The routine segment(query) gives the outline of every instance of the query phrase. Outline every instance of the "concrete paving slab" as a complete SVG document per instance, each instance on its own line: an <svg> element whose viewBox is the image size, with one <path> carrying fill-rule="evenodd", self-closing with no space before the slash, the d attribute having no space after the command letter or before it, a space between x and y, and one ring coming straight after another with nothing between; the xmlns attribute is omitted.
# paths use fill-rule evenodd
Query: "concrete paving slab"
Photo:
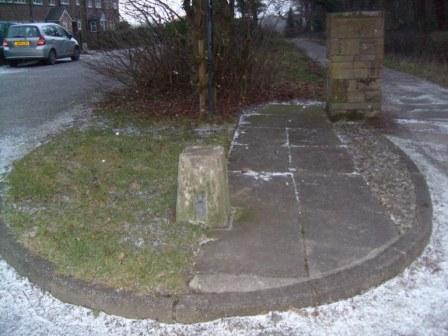
<svg viewBox="0 0 448 336"><path fill-rule="evenodd" d="M299 196L301 203L301 210L299 219L303 226L304 230L307 260L311 277L332 271L338 268L348 266L357 260L361 260L374 251L394 239L399 235L398 227L394 224L379 203L372 195L367 185L360 176L330 175L326 176L309 176L299 179Z"/></svg>
<svg viewBox="0 0 448 336"><path fill-rule="evenodd" d="M307 209L303 210L299 218L304 227L307 261L311 278L343 267L347 267L356 261L360 261L379 248L391 241L398 236L398 230L386 215L371 211L357 209L355 204L352 208L347 211L342 209L339 211L328 211L320 209Z"/></svg>
<svg viewBox="0 0 448 336"><path fill-rule="evenodd" d="M291 155L291 166L294 168L314 173L326 174L331 173L353 173L355 169L353 161L345 148L325 147L293 147L290 149Z"/></svg>
<svg viewBox="0 0 448 336"><path fill-rule="evenodd" d="M372 248L367 248L356 246L349 246L332 242L312 240L308 240L306 241L308 264L310 277L316 278L326 273L349 267L349 266L354 264L367 257L372 252Z"/></svg>
<svg viewBox="0 0 448 336"><path fill-rule="evenodd" d="M269 104L261 107L257 110L256 114L276 115L281 116L296 116L300 112L307 113L320 114L322 110L322 105L318 106L312 105L305 105L283 104L278 104L272 103L274 104Z"/></svg>
<svg viewBox="0 0 448 336"><path fill-rule="evenodd" d="M398 235L398 230L385 213L370 211L367 209L357 208L357 204L353 204L349 209L331 210L326 210L319 207L315 208L303 208L300 217L300 221L305 226L306 239L323 242L328 245L339 246L349 248L351 247L358 248L362 247L371 249L376 248L386 243Z"/></svg>
<svg viewBox="0 0 448 336"><path fill-rule="evenodd" d="M229 160L230 171L241 170L248 170L270 172L284 172L288 170L289 153L287 147L275 146L262 146L251 145L247 146L235 146L232 151L232 154Z"/></svg>
<svg viewBox="0 0 448 336"><path fill-rule="evenodd" d="M198 256L195 268L199 274L256 275L264 277L289 278L306 277L305 258L300 224L298 220L298 213L297 202L291 177L285 176L273 177L268 181L238 174L231 174L230 179L231 186L232 204L241 208L242 213L240 218L233 224L233 228L229 231L216 231L212 237L217 240L207 244L202 247Z"/></svg>
<svg viewBox="0 0 448 336"><path fill-rule="evenodd" d="M244 127L240 127L236 141L238 144L242 144L259 147L272 146L284 146L287 140L286 130L281 128L264 128Z"/></svg>
<svg viewBox="0 0 448 336"><path fill-rule="evenodd" d="M370 190L361 176L353 175L337 175L333 174L324 176L322 175L308 175L300 176L300 173L296 179L298 186L301 207L310 208L314 208L318 207L322 209L331 210L337 210L344 208L353 209L355 204L359 208L368 211L383 213L383 210L372 194Z"/></svg>
<svg viewBox="0 0 448 336"><path fill-rule="evenodd" d="M304 111L297 107L296 113L280 114L270 114L250 115L244 118L244 122L243 126L260 127L287 128L307 128L311 127L316 128L324 128L331 129L331 124L323 112L315 109L306 110ZM273 108L274 112L275 108Z"/></svg>
<svg viewBox="0 0 448 336"><path fill-rule="evenodd" d="M289 141L290 145L297 146L337 146L342 144L334 132L325 128L308 128L304 129L288 129L289 137Z"/></svg>

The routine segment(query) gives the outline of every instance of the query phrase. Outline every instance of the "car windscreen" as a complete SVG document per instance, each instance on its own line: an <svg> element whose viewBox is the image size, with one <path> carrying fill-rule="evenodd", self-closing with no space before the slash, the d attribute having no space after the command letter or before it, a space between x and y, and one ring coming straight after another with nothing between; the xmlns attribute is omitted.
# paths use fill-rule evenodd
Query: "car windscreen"
<svg viewBox="0 0 448 336"><path fill-rule="evenodd" d="M9 29L8 34L8 38L26 38L39 37L39 31L37 27L35 26L11 26Z"/></svg>

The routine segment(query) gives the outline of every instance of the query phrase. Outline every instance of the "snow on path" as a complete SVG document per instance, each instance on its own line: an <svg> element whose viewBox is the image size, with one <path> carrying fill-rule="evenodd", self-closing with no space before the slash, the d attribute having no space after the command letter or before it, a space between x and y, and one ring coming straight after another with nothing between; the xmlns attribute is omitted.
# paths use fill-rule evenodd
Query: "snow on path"
<svg viewBox="0 0 448 336"><path fill-rule="evenodd" d="M430 245L425 250L424 254L402 274L380 286L354 298L315 308L299 309L282 313L273 313L251 317L240 317L230 318L192 325L168 325L149 320L132 320L94 312L88 309L63 303L33 285L27 280L17 275L13 269L0 259L0 335L17 336L31 335L35 336L68 335L78 336L91 335L105 336L132 335L323 335L331 334L348 335L448 335L448 241L448 179L447 172L441 170L433 164L435 159L448 161L448 157L440 155L440 147L428 141L421 142L417 139L406 139L391 137L392 141L402 148L416 163L427 179L434 205L433 233ZM38 144L46 134L50 133L72 121L71 117L66 117L47 125L29 137L19 138L10 140L0 139L1 156L0 161L0 170ZM433 120L431 126L438 122Z"/></svg>

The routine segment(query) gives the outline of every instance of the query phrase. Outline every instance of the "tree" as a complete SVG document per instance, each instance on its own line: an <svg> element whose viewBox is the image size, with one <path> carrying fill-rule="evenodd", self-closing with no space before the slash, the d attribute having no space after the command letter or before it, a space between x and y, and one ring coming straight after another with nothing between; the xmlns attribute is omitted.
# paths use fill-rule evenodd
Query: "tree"
<svg viewBox="0 0 448 336"><path fill-rule="evenodd" d="M290 7L288 11L285 29L285 36L288 37L294 37L297 31L297 27L294 13L292 7Z"/></svg>

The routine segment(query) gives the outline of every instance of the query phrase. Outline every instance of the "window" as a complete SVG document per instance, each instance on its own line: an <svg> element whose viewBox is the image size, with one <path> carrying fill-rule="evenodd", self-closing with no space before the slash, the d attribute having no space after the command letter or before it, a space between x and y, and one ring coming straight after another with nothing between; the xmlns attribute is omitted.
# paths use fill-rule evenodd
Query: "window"
<svg viewBox="0 0 448 336"><path fill-rule="evenodd" d="M49 6L55 6L56 4L56 0L49 0Z"/></svg>
<svg viewBox="0 0 448 336"><path fill-rule="evenodd" d="M118 1L116 0L112 0L113 2L113 9L118 9Z"/></svg>
<svg viewBox="0 0 448 336"><path fill-rule="evenodd" d="M87 0L87 6L88 8L92 8L93 6L93 0Z"/></svg>
<svg viewBox="0 0 448 336"><path fill-rule="evenodd" d="M82 29L82 27L81 20L79 20L78 19L77 24L78 31L81 31Z"/></svg>
<svg viewBox="0 0 448 336"><path fill-rule="evenodd" d="M95 0L95 8L101 8L101 0Z"/></svg>
<svg viewBox="0 0 448 336"><path fill-rule="evenodd" d="M68 35L66 31L60 27L59 26L55 26L56 32L56 36L64 38L69 36Z"/></svg>
<svg viewBox="0 0 448 336"><path fill-rule="evenodd" d="M43 5L43 0L33 0L33 5Z"/></svg>
<svg viewBox="0 0 448 336"><path fill-rule="evenodd" d="M70 5L70 0L61 0L61 5Z"/></svg>
<svg viewBox="0 0 448 336"><path fill-rule="evenodd" d="M53 37L57 36L56 34L56 30L54 26L47 26L43 28L44 35L48 36L52 36Z"/></svg>
<svg viewBox="0 0 448 336"><path fill-rule="evenodd" d="M80 0L76 0L76 6L80 6Z"/></svg>
<svg viewBox="0 0 448 336"><path fill-rule="evenodd" d="M95 21L91 21L90 24L90 32L97 32L97 22Z"/></svg>
<svg viewBox="0 0 448 336"><path fill-rule="evenodd" d="M11 38L24 38L35 37L39 37L39 31L36 26L13 26L9 29L8 33L8 37Z"/></svg>
<svg viewBox="0 0 448 336"><path fill-rule="evenodd" d="M104 31L102 32L106 31L107 24L107 20L103 20L100 22L101 30L102 31Z"/></svg>
<svg viewBox="0 0 448 336"><path fill-rule="evenodd" d="M27 2L27 0L14 0L13 2L17 4L26 4ZM0 0L0 1L1 3L2 1ZM8 2L7 0L6 2Z"/></svg>

